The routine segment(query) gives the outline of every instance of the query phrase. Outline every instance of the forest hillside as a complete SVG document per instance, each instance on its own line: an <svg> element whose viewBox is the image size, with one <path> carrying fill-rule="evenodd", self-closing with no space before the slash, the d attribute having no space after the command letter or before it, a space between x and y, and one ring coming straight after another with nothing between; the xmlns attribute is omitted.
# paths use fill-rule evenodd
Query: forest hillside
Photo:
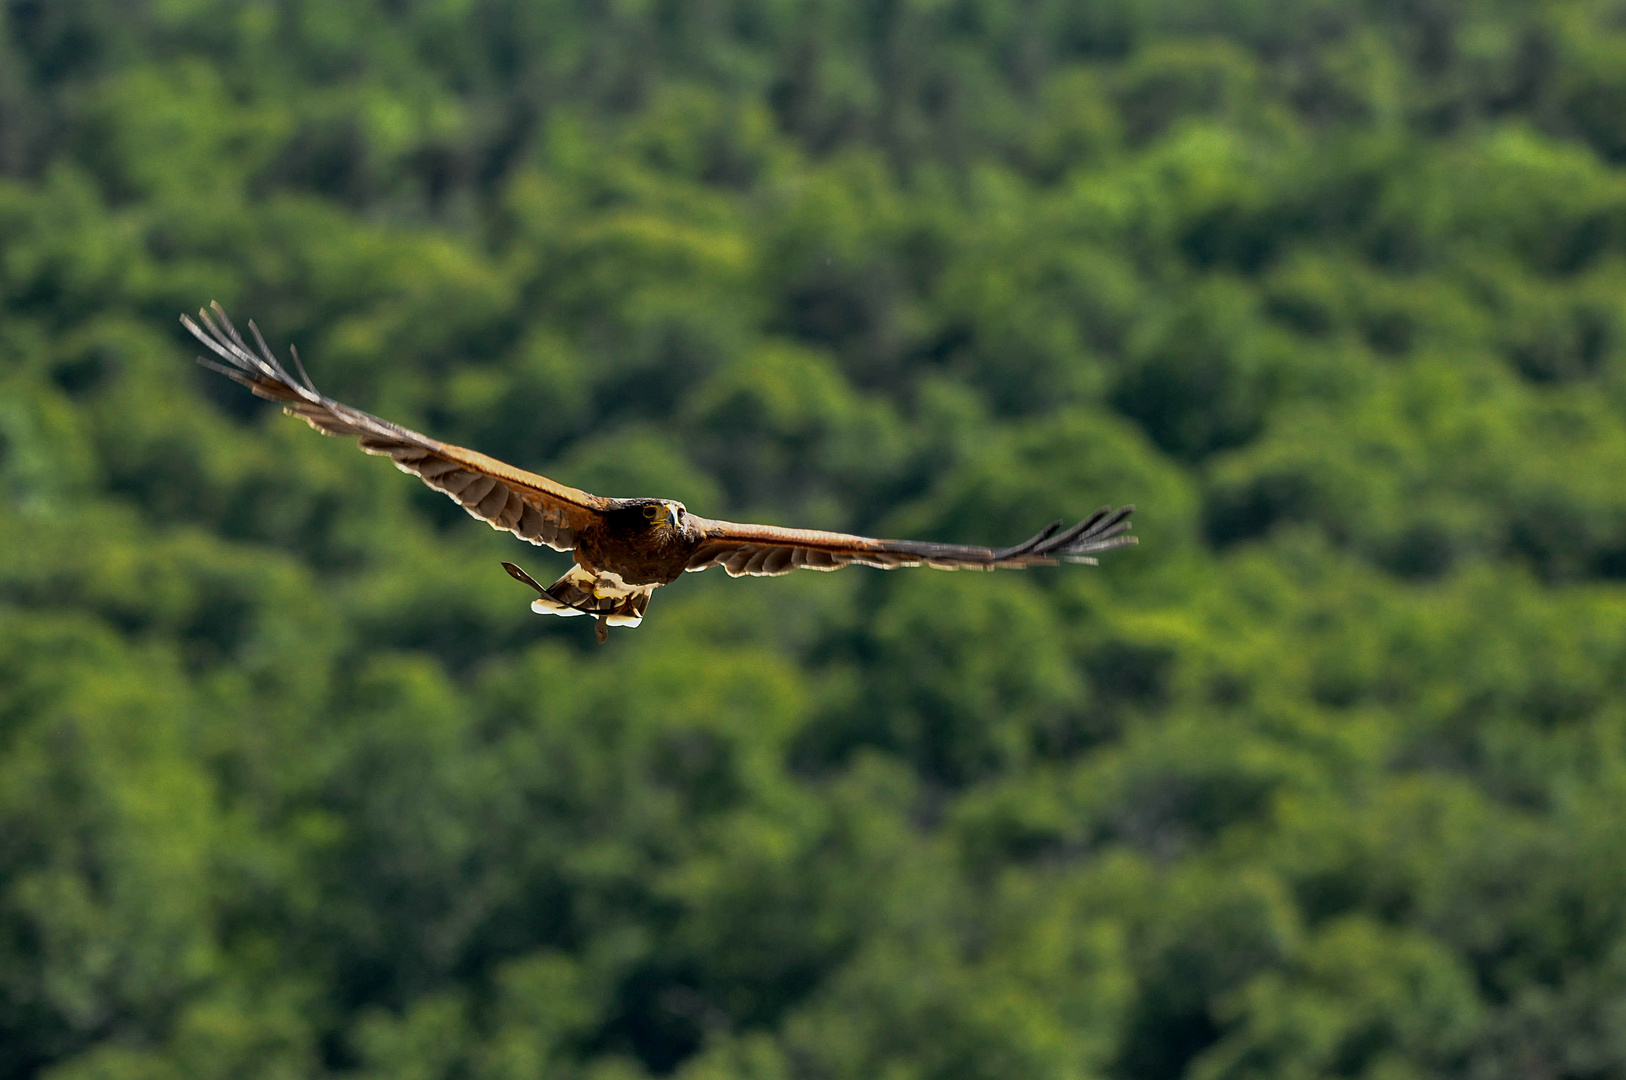
<svg viewBox="0 0 1626 1080"><path fill-rule="evenodd" d="M1253 1080L1326 1077L1584 1080L1626 1075L1626 3L1587 0L5 0L0 29L0 1080L205 1080L228 1077L424 1080ZM502 558L550 582L569 560L485 528L442 496L199 368L177 316L213 300L301 356L318 385L338 399L594 492L675 497L707 516L1001 546L1105 504L1134 503L1140 545L1088 566L992 574L857 569L756 580L692 574L656 595L645 624L596 646L589 621L536 617Z"/></svg>

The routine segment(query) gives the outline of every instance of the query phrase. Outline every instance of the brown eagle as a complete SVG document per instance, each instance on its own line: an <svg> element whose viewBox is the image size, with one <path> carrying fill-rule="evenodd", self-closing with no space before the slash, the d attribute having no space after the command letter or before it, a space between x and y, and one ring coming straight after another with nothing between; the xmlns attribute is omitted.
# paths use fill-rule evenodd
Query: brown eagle
<svg viewBox="0 0 1626 1080"><path fill-rule="evenodd" d="M1128 533L1133 507L1103 508L1065 531L1059 520L1021 544L1002 549L869 537L708 519L690 513L680 501L649 498L617 499L590 494L464 448L443 443L323 396L313 386L295 350L291 353L300 378L296 381L272 354L252 320L248 325L259 351L250 348L218 304L211 304L217 321L200 309L201 326L183 314L183 325L226 365L199 356L199 363L232 378L328 435L355 436L364 452L390 456L397 467L450 496L473 516L532 543L573 554L576 566L546 589L516 564L502 563L508 573L539 592L531 607L538 613L596 616L598 641L605 641L611 625L638 626L655 588L675 580L683 573L721 565L730 576L776 576L799 568L830 571L853 563L886 569L922 565L946 569L1022 568L1063 562L1096 563L1095 554L1138 542Z"/></svg>

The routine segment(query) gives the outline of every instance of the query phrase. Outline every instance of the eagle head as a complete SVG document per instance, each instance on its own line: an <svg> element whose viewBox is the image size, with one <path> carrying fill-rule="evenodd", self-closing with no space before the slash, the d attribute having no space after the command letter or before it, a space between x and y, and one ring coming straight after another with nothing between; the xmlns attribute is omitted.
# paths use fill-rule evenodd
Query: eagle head
<svg viewBox="0 0 1626 1080"><path fill-rule="evenodd" d="M658 500L645 504L641 509L642 516L657 528L666 528L681 532L688 516L686 509L682 503L669 500Z"/></svg>

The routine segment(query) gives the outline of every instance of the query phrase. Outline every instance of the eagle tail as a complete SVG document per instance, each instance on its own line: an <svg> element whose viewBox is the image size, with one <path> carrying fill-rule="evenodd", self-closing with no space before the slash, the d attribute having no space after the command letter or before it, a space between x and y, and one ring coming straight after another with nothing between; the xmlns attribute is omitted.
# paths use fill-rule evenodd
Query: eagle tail
<svg viewBox="0 0 1626 1080"><path fill-rule="evenodd" d="M627 585L615 574L596 574L578 565L545 589L524 570L506 561L503 566L511 576L536 589L539 595L532 603L532 611L566 617L581 615L594 615L599 619L600 639L608 626L636 627L642 622L655 585Z"/></svg>

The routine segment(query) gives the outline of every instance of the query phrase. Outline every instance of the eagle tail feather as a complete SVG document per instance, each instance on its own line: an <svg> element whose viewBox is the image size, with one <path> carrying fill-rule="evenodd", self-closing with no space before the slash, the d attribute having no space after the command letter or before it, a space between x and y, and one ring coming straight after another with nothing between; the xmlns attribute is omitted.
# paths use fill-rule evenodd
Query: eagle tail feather
<svg viewBox="0 0 1626 1080"><path fill-rule="evenodd" d="M602 626L637 627L643 619L655 586L626 585L613 575L596 574L578 565L573 567L552 585L544 588L526 572L514 564L503 562L504 569L512 576L537 590L538 595L531 605L533 611L567 617L582 615L596 616Z"/></svg>

